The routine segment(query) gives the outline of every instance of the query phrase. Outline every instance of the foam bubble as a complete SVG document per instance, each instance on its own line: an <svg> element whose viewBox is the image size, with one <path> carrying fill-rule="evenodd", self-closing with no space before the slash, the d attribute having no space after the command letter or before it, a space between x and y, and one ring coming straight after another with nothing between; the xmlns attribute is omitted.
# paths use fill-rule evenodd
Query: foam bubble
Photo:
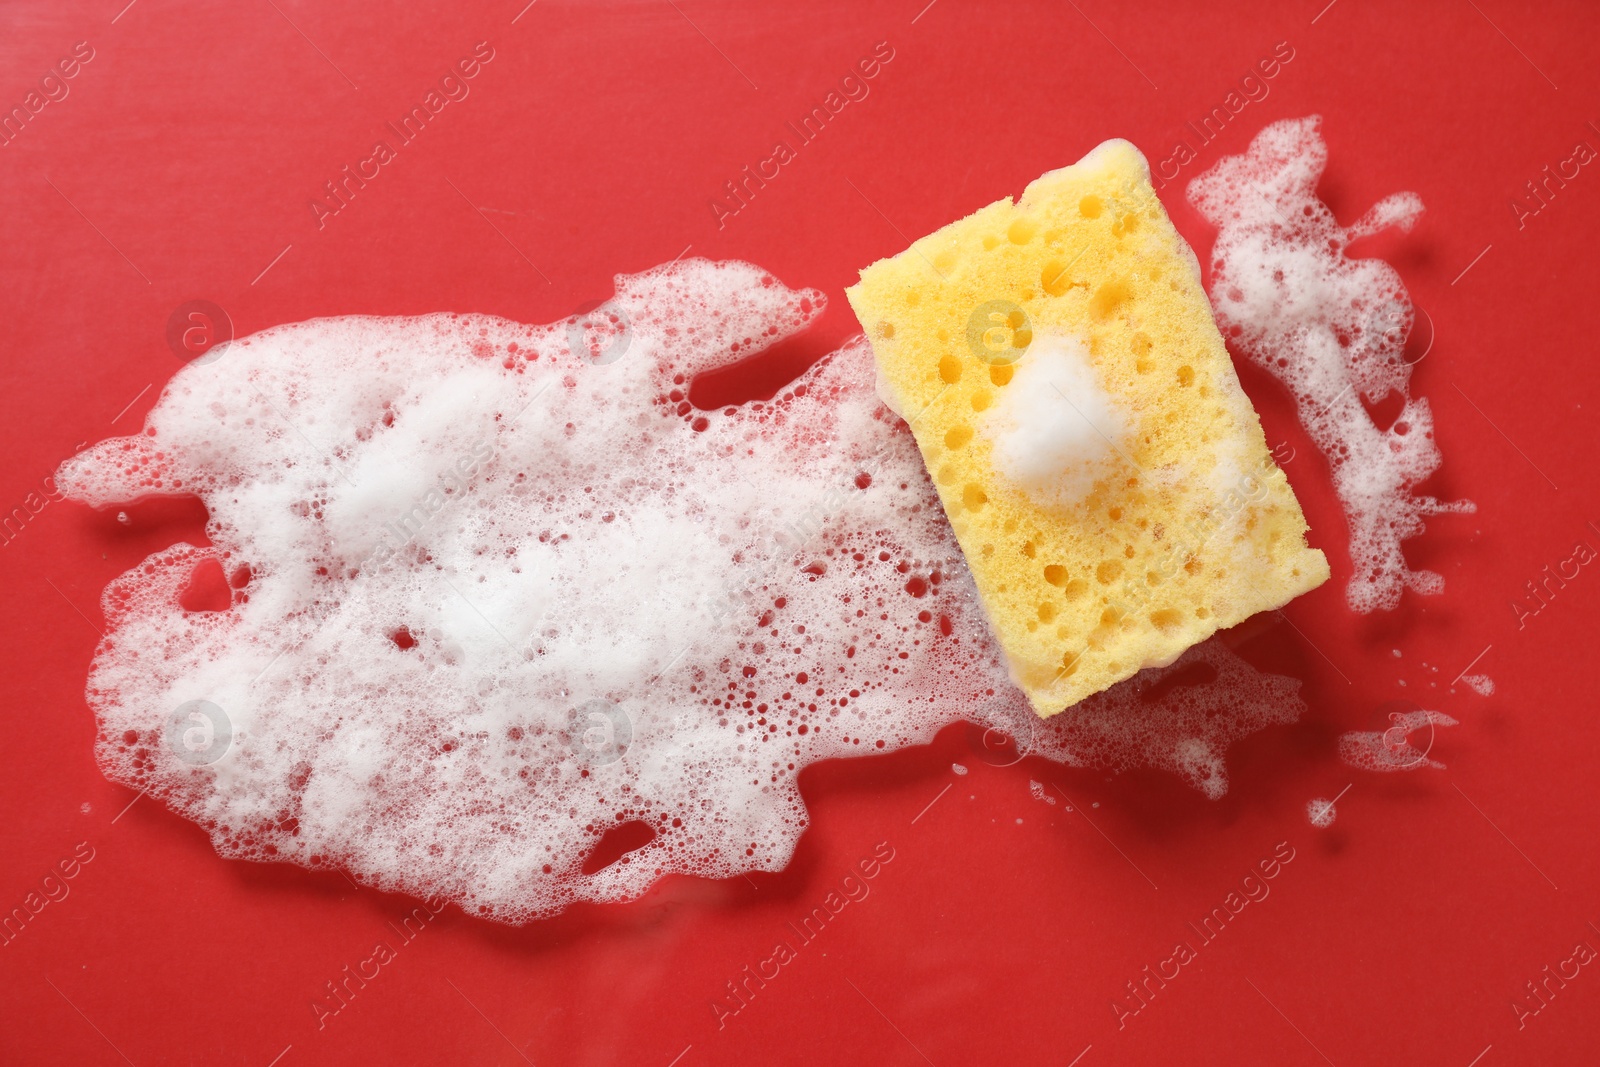
<svg viewBox="0 0 1600 1067"><path fill-rule="evenodd" d="M1354 240L1393 226L1408 231L1424 207L1416 193L1397 193L1381 201L1350 227L1341 227L1315 190L1328 158L1318 116L1275 122L1259 132L1244 155L1226 157L1188 184L1188 199L1219 230L1212 254L1211 299L1220 326L1237 349L1282 380L1295 395L1301 423L1327 459L1348 524L1354 573L1346 590L1348 604L1357 612L1396 608L1404 588L1426 595L1442 592L1444 579L1435 572L1408 568L1400 542L1424 531L1426 515L1475 511L1471 501L1444 503L1413 491L1441 465L1428 401L1410 396L1411 365L1404 359L1404 346L1413 322L1413 305L1398 273L1378 258L1349 258L1345 248ZM1397 393L1404 405L1391 427L1380 430L1360 401L1376 402Z"/></svg>
<svg viewBox="0 0 1600 1067"><path fill-rule="evenodd" d="M476 315L326 319L272 329L232 343L223 359L190 363L169 384L139 435L106 441L64 463L57 480L66 495L102 507L151 495L196 493L209 508L208 546L171 545L112 582L103 596L108 632L96 654L86 695L99 720L97 755L108 778L151 794L206 829L222 856L346 869L371 886L454 900L473 913L510 922L551 914L578 900L626 900L671 871L717 877L784 867L808 820L796 779L807 763L924 743L958 717L1013 734L1026 722L1030 747L1063 763L1169 767L1216 796L1222 789L1221 748L1244 730L1299 714L1294 681L1258 675L1214 641L1189 653L1217 673L1153 703L1120 688L1042 724L1007 680L952 534L909 432L874 396L871 351L857 337L768 402L702 413L686 401L690 377L803 329L823 308L822 293L791 290L751 265L688 260L617 280L616 298L587 318L537 327ZM178 599L199 566L222 569L234 593L226 611L185 611ZM589 860L607 831L628 824L649 841L598 871ZM173 715L199 702L215 713L186 717L205 759L171 743Z"/></svg>

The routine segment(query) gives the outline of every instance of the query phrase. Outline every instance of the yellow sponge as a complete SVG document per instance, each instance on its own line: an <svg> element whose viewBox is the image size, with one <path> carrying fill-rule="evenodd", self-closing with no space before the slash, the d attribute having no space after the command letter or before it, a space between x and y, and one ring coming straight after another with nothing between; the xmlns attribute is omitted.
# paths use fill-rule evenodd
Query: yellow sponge
<svg viewBox="0 0 1600 1067"><path fill-rule="evenodd" d="M971 570L1013 678L1046 717L1149 666L1166 665L1209 634L1284 603L1328 579L1327 559L1305 543L1306 522L1286 478L1276 466L1211 315L1194 255L1172 226L1152 188L1145 159L1131 144L1116 139L1029 184L1020 202L998 201L866 269L847 295L874 348L882 400L910 423Z"/></svg>

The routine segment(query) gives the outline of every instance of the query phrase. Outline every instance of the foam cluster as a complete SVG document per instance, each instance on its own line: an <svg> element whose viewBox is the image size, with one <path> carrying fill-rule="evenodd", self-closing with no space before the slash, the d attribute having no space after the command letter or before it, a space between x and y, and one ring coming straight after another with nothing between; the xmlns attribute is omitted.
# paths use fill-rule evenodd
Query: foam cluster
<svg viewBox="0 0 1600 1067"><path fill-rule="evenodd" d="M1120 770L1149 766L1172 773L1214 800L1226 795L1228 784L1224 756L1234 742L1271 725L1295 723L1304 710L1298 679L1259 672L1215 638L1190 648L1169 666L1147 669L1127 682L1091 696L1042 724L1035 737L1035 754L1067 763Z"/></svg>
<svg viewBox="0 0 1600 1067"><path fill-rule="evenodd" d="M1391 713L1390 718L1392 725L1383 731L1350 731L1341 735L1338 742L1339 756L1344 763L1357 769L1380 773L1409 770L1424 766L1441 770L1446 765L1429 757L1437 727L1457 726L1457 720L1443 713L1430 710L1417 709L1412 711ZM1413 735L1420 735L1421 748Z"/></svg>
<svg viewBox="0 0 1600 1067"><path fill-rule="evenodd" d="M1383 260L1347 256L1349 243L1392 226L1408 231L1424 208L1416 193L1396 193L1382 200L1350 227L1341 227L1315 191L1328 159L1318 116L1272 123L1256 135L1245 154L1226 157L1189 183L1188 199L1219 230L1212 254L1211 300L1219 325L1238 350L1279 378L1295 395L1301 424L1327 459L1349 527L1353 574L1346 589L1348 604L1358 612L1395 609L1405 588L1424 595L1442 592L1444 579L1436 572L1408 568L1400 544L1423 531L1427 515L1475 511L1472 501L1443 502L1414 490L1441 465L1429 402L1410 394L1411 367L1403 352L1414 318L1413 305L1398 273ZM1380 430L1361 401L1380 402L1397 393L1404 404L1391 426Z"/></svg>
<svg viewBox="0 0 1600 1067"><path fill-rule="evenodd" d="M479 315L324 319L262 331L177 374L136 436L107 440L64 463L57 480L66 495L102 508L152 495L197 494L209 509L208 546L172 545L110 583L102 599L108 630L92 665L87 697L99 720L97 756L108 778L149 793L207 830L222 856L344 869L378 888L453 899L469 912L512 923L555 913L576 900L626 900L672 871L715 877L783 868L808 821L796 777L808 763L920 744L958 718L996 726L1037 721L1002 667L964 563L909 431L874 395L871 351L857 337L770 401L704 412L687 402L690 378L804 329L824 307L822 293L790 289L750 264L687 260L617 280L616 297L587 317L537 327ZM1236 695L1232 720L1197 705L1135 727L1113 694L1058 733L1042 723L1030 745L1060 761L1168 765L1215 794L1221 747L1239 725L1296 717L1295 683L1261 678L1226 651L1203 652ZM199 567L220 566L233 592L227 611L188 611L179 602ZM592 856L607 831L638 823L648 842L597 870Z"/></svg>

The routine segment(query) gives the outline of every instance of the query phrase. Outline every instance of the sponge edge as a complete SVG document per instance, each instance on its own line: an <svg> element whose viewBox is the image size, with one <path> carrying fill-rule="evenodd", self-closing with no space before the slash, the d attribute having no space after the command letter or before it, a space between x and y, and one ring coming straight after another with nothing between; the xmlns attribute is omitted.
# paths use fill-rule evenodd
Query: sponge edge
<svg viewBox="0 0 1600 1067"><path fill-rule="evenodd" d="M880 398L910 426L966 558L1013 679L1046 717L1149 666L1164 666L1210 634L1316 587L1330 574L1324 555L1305 544L1306 522L1285 476L1275 464L1212 317L1194 254L1172 225L1156 196L1143 155L1124 140L1100 144L1077 164L1047 173L1028 186L1019 202L1003 199L916 242L905 252L868 267L847 295L874 349Z"/></svg>

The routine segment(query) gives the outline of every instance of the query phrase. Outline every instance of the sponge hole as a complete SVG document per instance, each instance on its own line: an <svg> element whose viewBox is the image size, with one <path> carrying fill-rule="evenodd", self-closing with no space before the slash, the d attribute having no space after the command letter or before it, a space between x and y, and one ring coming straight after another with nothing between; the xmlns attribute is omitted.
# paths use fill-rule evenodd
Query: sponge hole
<svg viewBox="0 0 1600 1067"><path fill-rule="evenodd" d="M1012 243L1020 245L1026 244L1031 241L1037 231L1037 225L1029 218L1019 218L1014 220L1008 229L1008 238Z"/></svg>
<svg viewBox="0 0 1600 1067"><path fill-rule="evenodd" d="M938 368L940 378L948 384L954 384L960 380L962 373L962 366L960 361L956 356L947 354L939 360Z"/></svg>
<svg viewBox="0 0 1600 1067"><path fill-rule="evenodd" d="M1062 296L1071 288L1071 280L1067 273L1070 263L1066 259L1058 257L1050 260L1046 263L1041 272L1041 285L1045 292L1053 296Z"/></svg>
<svg viewBox="0 0 1600 1067"><path fill-rule="evenodd" d="M1105 319L1132 296L1132 289L1126 279L1118 277L1103 283L1090 299L1090 312L1096 319Z"/></svg>
<svg viewBox="0 0 1600 1067"><path fill-rule="evenodd" d="M946 447L952 450L956 450L962 448L973 438L974 432L970 426L963 424L954 427L947 432L944 439Z"/></svg>
<svg viewBox="0 0 1600 1067"><path fill-rule="evenodd" d="M1097 218L1101 215L1103 207L1102 200L1098 196L1090 194L1082 198L1079 204L1079 212L1082 217L1090 219Z"/></svg>
<svg viewBox="0 0 1600 1067"><path fill-rule="evenodd" d="M1065 587L1068 582L1067 572L1065 567L1053 564L1045 566L1043 573L1045 580L1050 584L1057 587Z"/></svg>
<svg viewBox="0 0 1600 1067"><path fill-rule="evenodd" d="M1182 613L1175 609L1162 609L1151 613L1148 619L1156 628L1164 633L1169 633L1180 625L1183 620Z"/></svg>
<svg viewBox="0 0 1600 1067"><path fill-rule="evenodd" d="M1144 332L1136 332L1131 339L1131 349L1135 359L1135 370L1141 374L1149 373L1154 367L1154 360L1149 357L1153 347L1151 339Z"/></svg>

